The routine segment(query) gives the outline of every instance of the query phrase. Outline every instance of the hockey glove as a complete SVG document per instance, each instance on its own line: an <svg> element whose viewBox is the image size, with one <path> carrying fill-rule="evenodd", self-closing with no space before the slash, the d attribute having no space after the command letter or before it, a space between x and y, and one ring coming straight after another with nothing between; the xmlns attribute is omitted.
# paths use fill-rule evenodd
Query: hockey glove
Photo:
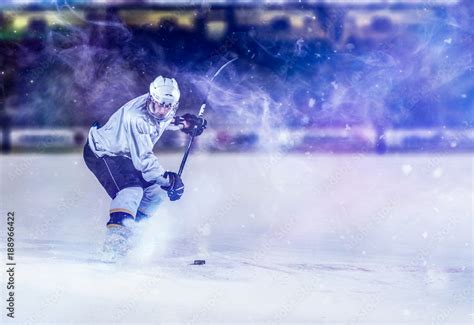
<svg viewBox="0 0 474 325"><path fill-rule="evenodd" d="M176 117L174 123L177 125L181 124L185 126L185 127L180 130L184 132L185 133L191 135L193 135L193 131L194 132L194 136L198 136L202 134L204 130L207 126L207 122L204 118L191 114L187 113L181 117Z"/></svg>
<svg viewBox="0 0 474 325"><path fill-rule="evenodd" d="M165 186L161 186L162 189L166 191L170 200L171 201L175 201L180 199L184 192L184 184L178 174L173 172L168 172L168 171L164 173L163 177L169 180L169 185Z"/></svg>

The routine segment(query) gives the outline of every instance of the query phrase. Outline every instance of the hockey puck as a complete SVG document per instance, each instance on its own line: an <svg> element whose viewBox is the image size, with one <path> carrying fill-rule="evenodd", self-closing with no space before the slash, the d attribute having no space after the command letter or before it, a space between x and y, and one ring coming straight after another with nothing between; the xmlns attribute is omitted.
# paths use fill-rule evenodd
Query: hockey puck
<svg viewBox="0 0 474 325"><path fill-rule="evenodd" d="M203 265L207 262L205 260L194 260L193 265Z"/></svg>

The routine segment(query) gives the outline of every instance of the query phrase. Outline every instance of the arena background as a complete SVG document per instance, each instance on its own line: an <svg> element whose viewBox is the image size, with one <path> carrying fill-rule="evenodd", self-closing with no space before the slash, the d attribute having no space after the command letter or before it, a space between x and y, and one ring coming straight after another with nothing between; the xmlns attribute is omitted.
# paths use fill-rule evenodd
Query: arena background
<svg viewBox="0 0 474 325"><path fill-rule="evenodd" d="M231 56L239 55L239 61L222 75L211 93L208 118L211 128L198 142L202 150L221 151L280 149L286 151L371 151L381 153L397 151L442 151L447 153L474 149L472 125L474 117L472 64L472 7L469 1L371 1L211 1L207 2L125 1L4 1L1 5L1 98L2 150L70 149L81 146L89 126L96 120L104 122L112 112L133 97L146 92L147 86L156 75L163 73L175 76L182 87L181 112L198 110L207 83L206 78ZM178 139L173 135L164 137L159 147L177 150L184 144L184 135Z"/></svg>
<svg viewBox="0 0 474 325"><path fill-rule="evenodd" d="M100 1L1 1L0 27L1 127L0 181L1 245L7 247L7 212L15 212L15 321L23 323L163 323L390 323L473 324L473 209L474 90L473 65L473 1L466 0L186 1ZM214 82L206 115L210 126L196 142L183 174L186 190L179 202L164 201L156 214L144 226L138 244L120 264L104 264L101 255L109 213L110 198L84 164L81 151L89 127L94 121L105 122L110 114L133 97L145 93L150 82L160 73L175 76L183 92L179 113L197 112L211 76L224 61L239 56ZM177 171L187 137L182 132L168 132L155 148L158 159L167 170ZM13 320L6 316L7 274L2 268L1 296L2 324ZM190 265L196 259L206 259L205 266Z"/></svg>

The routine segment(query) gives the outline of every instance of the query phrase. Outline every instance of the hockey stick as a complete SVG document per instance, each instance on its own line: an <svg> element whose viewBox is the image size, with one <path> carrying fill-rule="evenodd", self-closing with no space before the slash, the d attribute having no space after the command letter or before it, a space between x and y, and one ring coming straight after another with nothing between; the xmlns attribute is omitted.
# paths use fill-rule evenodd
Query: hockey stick
<svg viewBox="0 0 474 325"><path fill-rule="evenodd" d="M206 95L200 107L199 114L198 112L198 117L202 117L204 114L211 88L212 88L212 83L214 79L218 76L223 69L233 62L239 58L235 57L221 66L213 76L210 81L209 84ZM191 135L185 150L184 155L182 159L178 173L179 176L181 176L187 160L189 153L195 137L195 129Z"/></svg>

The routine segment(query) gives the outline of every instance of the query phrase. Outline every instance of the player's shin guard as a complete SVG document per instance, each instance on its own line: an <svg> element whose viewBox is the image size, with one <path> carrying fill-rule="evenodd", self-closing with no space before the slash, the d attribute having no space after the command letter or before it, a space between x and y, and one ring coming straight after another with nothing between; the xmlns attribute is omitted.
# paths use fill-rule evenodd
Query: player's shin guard
<svg viewBox="0 0 474 325"><path fill-rule="evenodd" d="M107 225L108 227L121 226L127 226L127 222L130 218L133 221L135 215L143 195L143 189L140 187L128 187L119 191L114 198L111 203L110 210L110 219Z"/></svg>

